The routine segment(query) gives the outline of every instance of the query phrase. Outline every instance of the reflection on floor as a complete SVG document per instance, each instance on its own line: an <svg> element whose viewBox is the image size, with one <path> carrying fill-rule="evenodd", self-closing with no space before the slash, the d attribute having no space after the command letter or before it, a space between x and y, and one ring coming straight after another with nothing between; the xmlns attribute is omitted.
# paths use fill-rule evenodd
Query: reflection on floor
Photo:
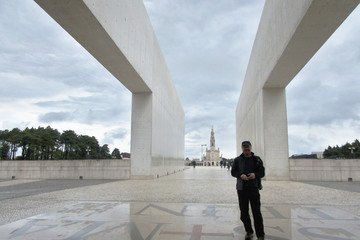
<svg viewBox="0 0 360 240"><path fill-rule="evenodd" d="M212 240L243 239L244 231L239 218L238 206L233 204L191 204L169 203L123 202L79 202L60 210L39 215L0 226L0 239L25 239L30 240L55 239L116 239L149 240L153 239L166 240L188 239L193 240ZM335 207L324 206L266 205L262 207L265 224L266 239L281 240L290 239L294 240L315 239L348 240L360 240L360 218L359 218Z"/></svg>
<svg viewBox="0 0 360 240"><path fill-rule="evenodd" d="M303 181L303 183L308 184L330 188L341 190L343 191L354 192L360 193L360 182L338 182L334 181L330 182L309 181Z"/></svg>

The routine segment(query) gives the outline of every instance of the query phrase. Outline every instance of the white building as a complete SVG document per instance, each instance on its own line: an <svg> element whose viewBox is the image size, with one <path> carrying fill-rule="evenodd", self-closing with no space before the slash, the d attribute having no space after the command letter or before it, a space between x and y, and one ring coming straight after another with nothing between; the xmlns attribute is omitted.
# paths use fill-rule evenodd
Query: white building
<svg viewBox="0 0 360 240"><path fill-rule="evenodd" d="M321 151L317 151L319 152L313 152L310 154L316 154L318 159L323 159L324 158L323 153L325 152Z"/></svg>
<svg viewBox="0 0 360 240"><path fill-rule="evenodd" d="M210 149L206 148L206 153L203 157L204 166L219 166L220 164L221 159L219 147L218 149L216 149L214 132L213 127L211 131L210 144Z"/></svg>

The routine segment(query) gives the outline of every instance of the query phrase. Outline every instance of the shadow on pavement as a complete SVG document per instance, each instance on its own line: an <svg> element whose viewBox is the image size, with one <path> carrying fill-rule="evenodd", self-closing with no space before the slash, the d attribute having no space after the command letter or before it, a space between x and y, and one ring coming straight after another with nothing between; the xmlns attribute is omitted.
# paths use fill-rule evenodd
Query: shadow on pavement
<svg viewBox="0 0 360 240"><path fill-rule="evenodd" d="M324 182L306 181L300 181L300 182L308 184L320 186L340 190L351 192L355 192L360 193L360 182Z"/></svg>
<svg viewBox="0 0 360 240"><path fill-rule="evenodd" d="M0 200L10 199L28 196L57 191L62 190L75 188L93 185L103 184L105 183L117 181L118 180L78 180L44 180L26 183L17 184L6 186L0 187Z"/></svg>

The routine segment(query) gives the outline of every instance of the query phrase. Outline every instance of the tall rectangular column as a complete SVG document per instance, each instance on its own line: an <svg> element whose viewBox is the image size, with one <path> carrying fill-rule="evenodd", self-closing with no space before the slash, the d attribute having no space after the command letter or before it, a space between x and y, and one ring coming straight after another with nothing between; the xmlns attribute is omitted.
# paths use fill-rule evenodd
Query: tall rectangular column
<svg viewBox="0 0 360 240"><path fill-rule="evenodd" d="M262 108L263 116L263 130L264 158L266 165L266 175L268 180L289 180L289 161L288 138L287 118L286 101L286 95L285 88L266 88L262 90L262 96L263 104Z"/></svg>
<svg viewBox="0 0 360 240"><path fill-rule="evenodd" d="M179 171L184 168L184 136L184 118L183 113L176 110L165 109L166 102L160 101L158 97L152 93L133 93L132 98L131 135L131 179L151 179Z"/></svg>
<svg viewBox="0 0 360 240"><path fill-rule="evenodd" d="M131 177L134 179L150 179L154 177L151 172L152 158L152 124L153 102L153 98L152 93L133 93L132 96L132 104L131 127Z"/></svg>

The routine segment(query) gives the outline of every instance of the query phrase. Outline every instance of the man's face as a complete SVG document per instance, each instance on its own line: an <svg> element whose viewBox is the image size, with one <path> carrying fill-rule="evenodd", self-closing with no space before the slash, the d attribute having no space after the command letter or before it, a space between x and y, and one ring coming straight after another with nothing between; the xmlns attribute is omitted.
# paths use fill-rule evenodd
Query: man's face
<svg viewBox="0 0 360 240"><path fill-rule="evenodd" d="M249 155L247 154L251 154L251 146L242 146L242 150L244 154Z"/></svg>

